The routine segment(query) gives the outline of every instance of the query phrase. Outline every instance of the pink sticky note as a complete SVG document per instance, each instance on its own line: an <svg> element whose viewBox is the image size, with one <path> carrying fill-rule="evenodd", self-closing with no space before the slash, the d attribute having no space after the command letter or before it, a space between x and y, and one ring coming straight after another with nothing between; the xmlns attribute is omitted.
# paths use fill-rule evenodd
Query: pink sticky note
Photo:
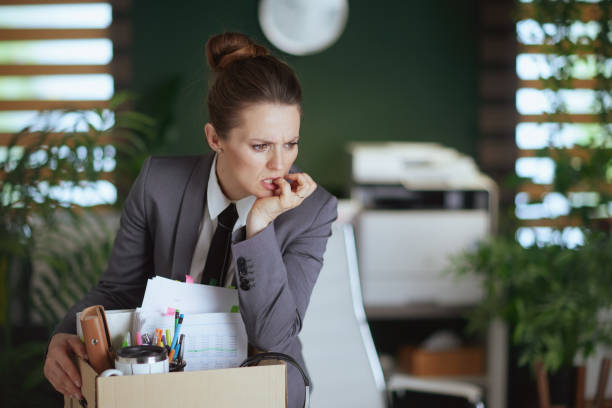
<svg viewBox="0 0 612 408"><path fill-rule="evenodd" d="M166 316L167 315L169 315L174 316L176 309L168 307L167 310Z"/></svg>
<svg viewBox="0 0 612 408"><path fill-rule="evenodd" d="M186 279L185 282L188 283L194 283L194 281L193 277L189 276L191 275L186 275Z"/></svg>

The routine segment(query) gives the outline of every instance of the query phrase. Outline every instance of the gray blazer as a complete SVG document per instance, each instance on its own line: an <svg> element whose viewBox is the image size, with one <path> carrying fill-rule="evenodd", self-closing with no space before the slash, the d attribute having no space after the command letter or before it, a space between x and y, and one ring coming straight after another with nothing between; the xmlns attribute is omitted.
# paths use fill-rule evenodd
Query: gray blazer
<svg viewBox="0 0 612 408"><path fill-rule="evenodd" d="M75 333L76 329L75 314L89 305L101 304L107 309L135 308L141 305L148 278L158 275L183 281L188 274L199 233L199 226L205 206L207 184L212 163L213 154L201 156L173 157L151 157L146 160L126 200L118 231L107 269L96 286L79 302L69 310L62 322L56 327L55 332ZM234 232L232 248L233 261L237 263L236 276L241 312L250 344L260 350L288 353L304 366L300 342L298 337L313 288L321 268L327 240L331 233L331 225L337 216L337 199L318 186L314 193L303 201L301 205L284 213L258 234L246 241L244 228ZM303 406L304 394L303 383L299 372L288 364L288 383L289 407L295 408Z"/></svg>

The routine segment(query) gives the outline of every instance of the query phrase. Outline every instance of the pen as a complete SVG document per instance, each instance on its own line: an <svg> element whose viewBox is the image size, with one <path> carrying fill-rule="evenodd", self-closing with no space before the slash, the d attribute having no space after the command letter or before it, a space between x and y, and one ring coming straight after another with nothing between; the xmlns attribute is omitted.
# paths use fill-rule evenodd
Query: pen
<svg viewBox="0 0 612 408"><path fill-rule="evenodd" d="M174 350L176 347L177 342L178 342L180 330L182 325L184 315L182 314L181 314L178 321L177 328L174 334L173 340L172 341L171 350Z"/></svg>
<svg viewBox="0 0 612 408"><path fill-rule="evenodd" d="M180 336L179 345L180 348L178 358L179 362L182 362L183 360L185 346L184 342L185 336L185 334L181 334Z"/></svg>
<svg viewBox="0 0 612 408"><path fill-rule="evenodd" d="M162 337L161 346L164 347L166 346L166 336L162 334Z"/></svg>
<svg viewBox="0 0 612 408"><path fill-rule="evenodd" d="M178 322L180 315L178 308L175 312L175 323L174 330L176 334L176 330L177 328Z"/></svg>
<svg viewBox="0 0 612 408"><path fill-rule="evenodd" d="M173 360L176 360L177 359L180 352L180 343L177 343L176 353L175 351L173 354Z"/></svg>

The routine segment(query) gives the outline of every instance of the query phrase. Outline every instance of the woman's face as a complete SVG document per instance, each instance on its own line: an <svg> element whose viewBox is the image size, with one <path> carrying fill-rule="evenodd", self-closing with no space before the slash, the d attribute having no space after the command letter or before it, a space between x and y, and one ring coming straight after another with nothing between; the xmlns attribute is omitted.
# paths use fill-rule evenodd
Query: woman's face
<svg viewBox="0 0 612 408"><path fill-rule="evenodd" d="M297 157L300 122L300 112L297 105L288 105L264 103L250 105L241 111L241 124L230 131L225 139L210 137L209 133L215 133L213 126L207 123L206 133L208 141L212 148L218 152L217 165L217 174L222 190L230 200L237 200L252 194L258 198L273 196L276 185L271 181L286 175Z"/></svg>

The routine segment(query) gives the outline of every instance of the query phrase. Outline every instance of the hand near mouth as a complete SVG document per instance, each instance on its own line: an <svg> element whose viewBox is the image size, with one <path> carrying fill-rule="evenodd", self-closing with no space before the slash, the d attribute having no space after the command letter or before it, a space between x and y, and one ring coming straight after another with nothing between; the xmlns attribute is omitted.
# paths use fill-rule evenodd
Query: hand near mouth
<svg viewBox="0 0 612 408"><path fill-rule="evenodd" d="M298 206L309 196L315 191L317 185L307 173L292 173L282 177L276 178L273 182L277 187L273 192L274 196L260 198L256 200L252 207L247 219L246 230L246 235L247 239L256 234L267 226L282 213Z"/></svg>

